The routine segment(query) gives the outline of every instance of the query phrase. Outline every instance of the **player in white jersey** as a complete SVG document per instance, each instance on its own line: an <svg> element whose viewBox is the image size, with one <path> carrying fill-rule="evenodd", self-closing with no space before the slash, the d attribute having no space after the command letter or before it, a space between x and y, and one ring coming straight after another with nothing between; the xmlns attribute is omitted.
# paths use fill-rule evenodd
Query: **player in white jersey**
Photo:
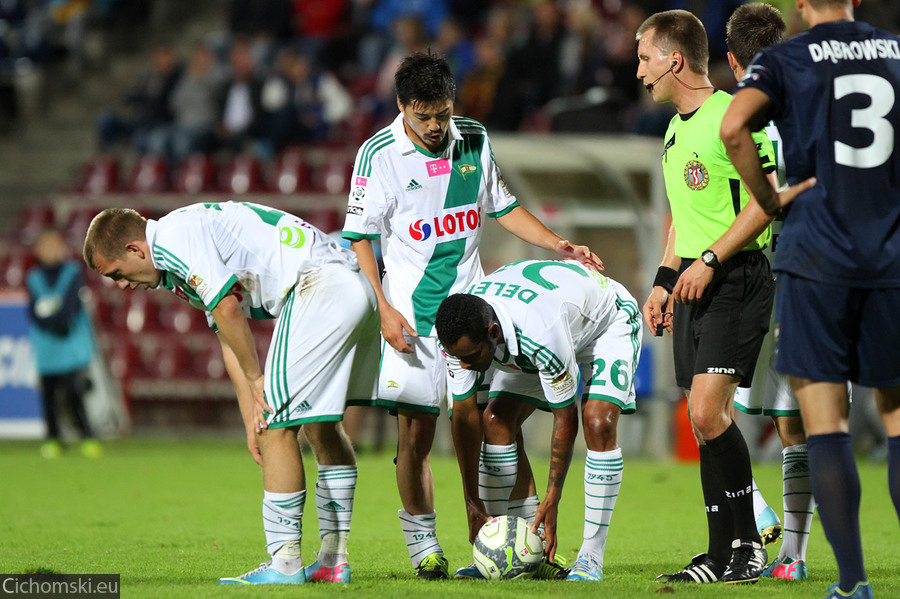
<svg viewBox="0 0 900 599"><path fill-rule="evenodd" d="M771 416L783 447L783 482L784 536L779 554L766 568L761 575L789 580L807 579L806 551L812 522L814 504L810 482L806 437L797 400L786 377L775 370L774 341L774 313L773 323L761 349L758 364L766 374L765 381L755 381L750 388L737 388L734 398L734 406L745 413ZM780 12L770 5L758 2L744 5L735 10L727 24L728 59L737 80L741 79L753 58L761 49L781 42L786 28ZM753 479L754 514L756 522L765 543L775 542L782 530L782 525L774 511L766 502ZM766 133L776 151L778 182L781 187L785 184L783 150L780 136L774 124L768 123ZM772 240L766 252L772 262L782 221L779 217L772 223Z"/></svg>
<svg viewBox="0 0 900 599"><path fill-rule="evenodd" d="M106 209L93 219L85 239L84 258L88 266L116 282L118 288L166 288L205 312L221 343L225 364L236 391L247 434L248 450L263 470L263 522L270 561L241 576L219 579L222 584L296 584L308 581L350 582L346 548L357 476L355 454L340 424L347 398L370 399L374 396L379 320L376 295L352 255L325 234L293 215L258 204L231 203L193 204L155 220L147 220L132 209ZM300 552L301 520L306 494L303 463L297 438L301 425L315 452L318 468L316 503L322 544L316 561L304 569ZM277 319L263 372L247 319Z"/></svg>
<svg viewBox="0 0 900 599"><path fill-rule="evenodd" d="M622 285L574 261L522 261L505 266L458 294L450 295L440 306L435 323L450 374L450 387L454 401L453 426L471 530L476 530L486 521L484 503L489 502L500 512L516 474L516 437L523 421L535 410L535 399L542 399L554 416L549 478L546 495L538 508L531 529L542 527L546 555L552 560L557 549L557 511L578 428L578 410L581 406L587 454L584 476L585 509L584 540L568 580L602 581L603 558L609 524L622 480L623 461L616 434L618 417L635 411L634 376L639 357L642 336L639 305ZM482 420L477 411L476 390L481 375L494 368L498 371L491 381L491 400ZM495 466L490 472L478 468L478 453L470 441L481 437L483 428L487 454ZM476 472L481 490L475 493Z"/></svg>
<svg viewBox="0 0 900 599"><path fill-rule="evenodd" d="M429 461L438 412L447 392L446 372L437 345L433 322L439 303L449 294L461 291L483 275L478 249L486 217L492 217L513 234L537 246L601 269L603 263L584 246L575 246L555 235L519 204L507 188L493 159L489 138L483 126L470 119L452 117L456 83L444 58L420 52L405 58L394 77L399 113L394 122L364 143L356 156L344 232L378 296L383 340L377 403L398 414L397 482L403 510L398 511L413 567L421 578L436 579L448 577L448 564L437 538L432 476ZM537 503L530 477L521 481L514 496L523 498L521 515L527 518ZM380 278L370 244L373 239L381 239L385 270L384 282Z"/></svg>

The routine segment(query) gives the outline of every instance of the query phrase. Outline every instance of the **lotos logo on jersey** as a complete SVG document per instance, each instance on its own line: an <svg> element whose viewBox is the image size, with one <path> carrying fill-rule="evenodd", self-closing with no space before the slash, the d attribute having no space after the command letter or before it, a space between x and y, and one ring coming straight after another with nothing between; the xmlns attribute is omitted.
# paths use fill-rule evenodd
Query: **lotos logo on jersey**
<svg viewBox="0 0 900 599"><path fill-rule="evenodd" d="M704 189L709 184L709 175L705 166L700 162L696 160L690 160L686 165L684 171L684 179L689 188L696 191Z"/></svg>
<svg viewBox="0 0 900 599"><path fill-rule="evenodd" d="M305 242L305 236L302 230L296 226L285 226L280 229L280 242L285 245L295 248L299 248L303 246Z"/></svg>
<svg viewBox="0 0 900 599"><path fill-rule="evenodd" d="M422 241L428 239L431 235L432 230L431 226L422 219L420 219L409 226L409 235L416 241Z"/></svg>
<svg viewBox="0 0 900 599"><path fill-rule="evenodd" d="M436 241L447 241L474 236L480 228L482 223L481 211L474 209L449 211L440 215L432 217L431 221L426 223L427 219L420 219L411 224L409 228L410 236L416 241L423 241L431 237L433 230Z"/></svg>

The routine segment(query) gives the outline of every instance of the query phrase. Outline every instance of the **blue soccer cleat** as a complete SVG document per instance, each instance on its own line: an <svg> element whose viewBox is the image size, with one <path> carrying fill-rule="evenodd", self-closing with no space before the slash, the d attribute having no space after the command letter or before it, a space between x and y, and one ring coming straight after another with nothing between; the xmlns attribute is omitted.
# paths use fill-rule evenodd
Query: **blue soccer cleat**
<svg viewBox="0 0 900 599"><path fill-rule="evenodd" d="M579 581L587 581L598 582L603 580L602 568L592 555L588 554L579 554L574 564L566 577L566 580Z"/></svg>
<svg viewBox="0 0 900 599"><path fill-rule="evenodd" d="M300 568L297 572L291 575L287 575L280 572L273 567L271 561L262 564L256 569L236 577L222 578L218 580L219 584L257 585L264 584L302 584L306 582L306 577L304 569Z"/></svg>
<svg viewBox="0 0 900 599"><path fill-rule="evenodd" d="M345 562L332 567L323 566L316 561L305 569L305 574L307 582L320 582L347 583L351 583L351 570L349 564Z"/></svg>
<svg viewBox="0 0 900 599"><path fill-rule="evenodd" d="M756 526L761 538L763 545L767 545L775 542L781 537L782 531L782 524L776 513L771 507L767 506L756 520Z"/></svg>
<svg viewBox="0 0 900 599"><path fill-rule="evenodd" d="M808 579L807 563L802 560L794 560L788 557L779 556L770 564L766 568L760 576L777 578L794 581Z"/></svg>
<svg viewBox="0 0 900 599"><path fill-rule="evenodd" d="M839 584L834 584L829 587L830 594L824 599L873 599L873 592L870 584L866 582L859 582L850 593L846 593L839 588Z"/></svg>
<svg viewBox="0 0 900 599"><path fill-rule="evenodd" d="M468 566L460 568L457 570L454 576L455 579L465 580L484 579L484 577L473 561L473 563Z"/></svg>

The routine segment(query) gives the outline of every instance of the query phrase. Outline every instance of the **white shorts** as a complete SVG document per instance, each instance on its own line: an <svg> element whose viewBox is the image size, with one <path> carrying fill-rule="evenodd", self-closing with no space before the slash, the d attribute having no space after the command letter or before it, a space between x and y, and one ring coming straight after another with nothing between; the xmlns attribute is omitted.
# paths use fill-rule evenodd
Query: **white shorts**
<svg viewBox="0 0 900 599"><path fill-rule="evenodd" d="M379 354L378 349L380 322L375 293L363 273L338 264L328 264L303 275L287 299L277 320L267 355L265 371L265 387L266 401L275 411L266 418L271 428L299 425L308 422L341 421L347 400L355 399L372 401L374 397Z"/></svg>
<svg viewBox="0 0 900 599"><path fill-rule="evenodd" d="M750 388L738 388L735 393L734 400L735 407L745 413L753 415L800 417L799 405L786 376L776 371L774 351L775 347L773 329L773 325L763 341L756 367L756 373L765 373L765 378L756 376Z"/></svg>
<svg viewBox="0 0 900 599"><path fill-rule="evenodd" d="M394 412L398 410L408 410L439 414L442 404L448 395L447 376L447 367L439 349L437 337L415 337L405 336L407 342L415 352L408 354L399 352L382 340L382 356L378 383L377 404Z"/></svg>

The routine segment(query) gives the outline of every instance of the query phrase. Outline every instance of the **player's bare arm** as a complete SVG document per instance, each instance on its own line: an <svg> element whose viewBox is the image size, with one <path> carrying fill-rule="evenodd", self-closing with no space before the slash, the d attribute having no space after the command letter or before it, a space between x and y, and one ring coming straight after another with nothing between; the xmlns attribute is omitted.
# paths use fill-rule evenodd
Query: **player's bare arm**
<svg viewBox="0 0 900 599"><path fill-rule="evenodd" d="M478 408L475 393L463 401L454 401L451 422L451 429L462 481L469 531L469 542L473 543L479 530L490 518L483 501L479 498L478 481L479 456L483 437L483 424L481 412Z"/></svg>
<svg viewBox="0 0 900 599"><path fill-rule="evenodd" d="M554 423L551 444L551 452L547 491L544 499L538 507L531 527L532 531L537 532L539 526L543 523L544 529L543 539L545 543L544 553L552 561L555 556L557 545L556 529L558 509L558 505L562 495L563 486L572 457L574 444L578 429L578 421L577 408L574 402L563 408L553 408Z"/></svg>
<svg viewBox="0 0 900 599"><path fill-rule="evenodd" d="M374 252L370 241L365 239L351 241L351 250L356 254L360 267L374 288L378 300L382 334L386 342L401 353L413 353L413 349L404 338L404 332L413 337L417 336L415 328L409 324L402 314L391 306L384 294Z"/></svg>
<svg viewBox="0 0 900 599"><path fill-rule="evenodd" d="M226 370L234 386L245 429L248 451L258 465L262 466L262 460L257 437L260 427L260 423L265 423L265 414L256 405L253 399L253 392L242 372L234 353L219 335L219 340L222 348L223 358Z"/></svg>
<svg viewBox="0 0 900 599"><path fill-rule="evenodd" d="M755 144L751 136L751 131L758 130L763 123L764 115L770 103L768 96L762 91L752 88L743 88L735 94L722 120L720 135L730 159L745 185L767 215L774 217L800 193L816 184L816 178L810 178L779 193L769 183L760 165Z"/></svg>
<svg viewBox="0 0 900 599"><path fill-rule="evenodd" d="M671 316L674 299L671 289L677 281L677 272L680 266L681 260L674 252L676 233L673 225L670 225L667 241L662 261L653 287L650 294L643 307L645 322L651 331L661 333L661 326L671 334L672 330L672 321Z"/></svg>
<svg viewBox="0 0 900 599"><path fill-rule="evenodd" d="M497 218L498 223L508 231L521 239L538 247L553 251L563 259L576 260L584 265L599 271L604 269L603 262L586 246L575 245L554 233L522 206L518 206L506 214Z"/></svg>

